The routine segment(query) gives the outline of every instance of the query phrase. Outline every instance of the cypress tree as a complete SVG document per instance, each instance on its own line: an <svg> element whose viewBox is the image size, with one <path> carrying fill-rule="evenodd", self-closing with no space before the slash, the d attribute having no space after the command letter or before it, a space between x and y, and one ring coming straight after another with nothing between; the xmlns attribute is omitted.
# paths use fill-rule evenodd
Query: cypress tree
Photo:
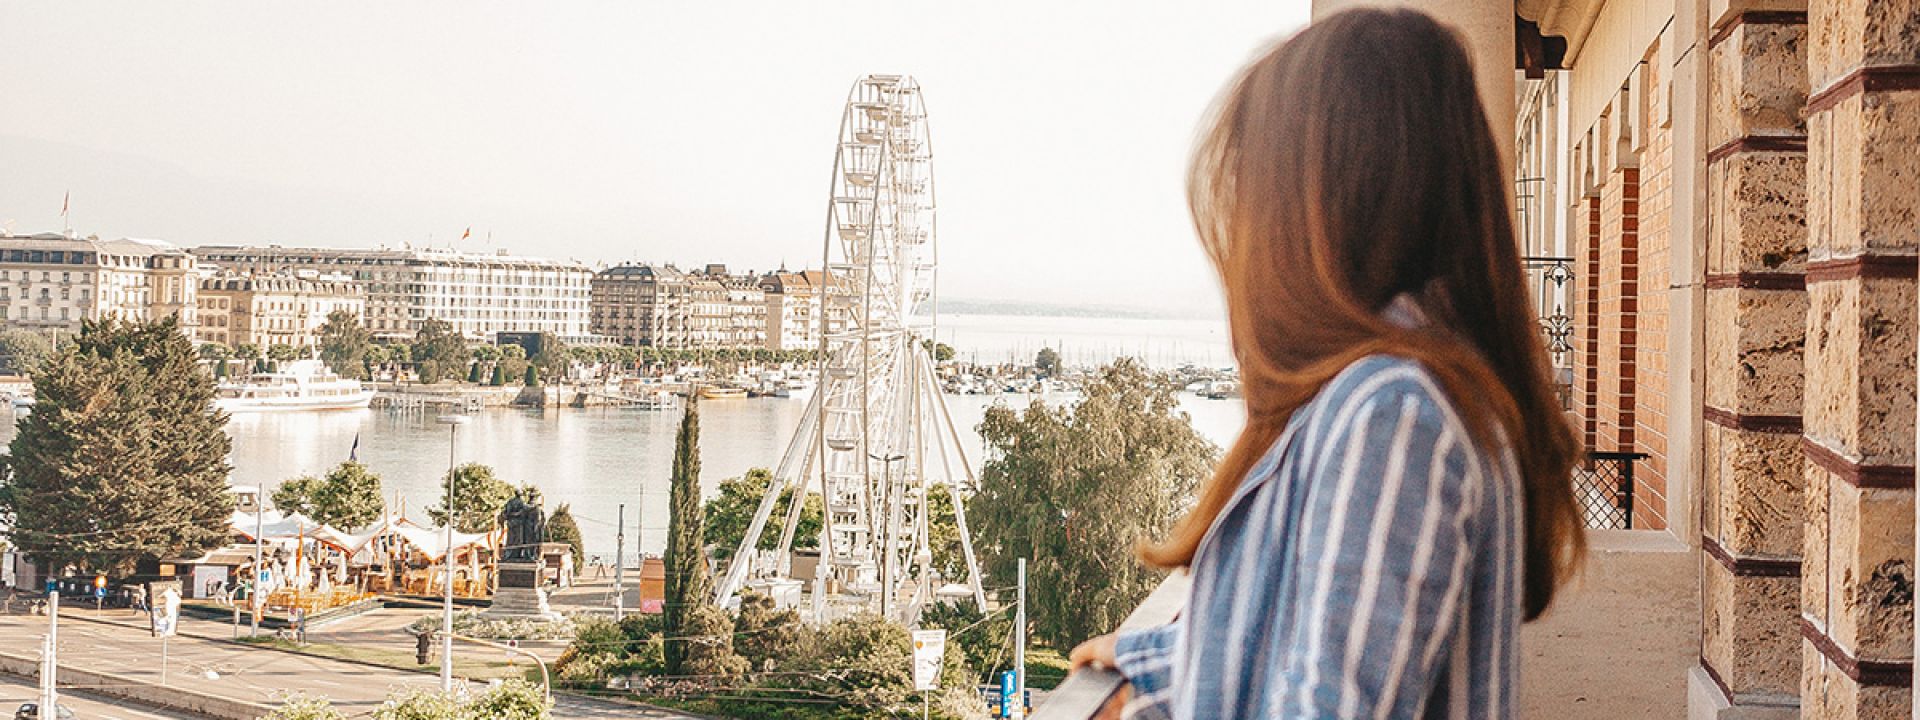
<svg viewBox="0 0 1920 720"><path fill-rule="evenodd" d="M546 529L546 542L565 543L569 545L575 574L580 573L584 568L585 559L583 538L577 523L571 513L570 504L561 503L548 518Z"/></svg>
<svg viewBox="0 0 1920 720"><path fill-rule="evenodd" d="M223 543L229 533L233 501L227 484L230 438L222 431L227 416L213 407L213 379L198 368L194 349L173 318L155 322L85 321L76 342L34 375L37 403L11 444L0 489L0 520L11 527L13 539L29 556L58 570L69 565L88 571L126 573L141 558L196 556Z"/></svg>
<svg viewBox="0 0 1920 720"><path fill-rule="evenodd" d="M667 637L685 637L702 633L691 631L697 616L695 609L705 604L712 592L712 580L703 550L702 535L703 512L699 486L699 416L697 396L689 396L676 440L670 488L670 514L665 562L664 617ZM680 674L689 654L689 643L684 640L671 640L665 643L664 654L668 675Z"/></svg>

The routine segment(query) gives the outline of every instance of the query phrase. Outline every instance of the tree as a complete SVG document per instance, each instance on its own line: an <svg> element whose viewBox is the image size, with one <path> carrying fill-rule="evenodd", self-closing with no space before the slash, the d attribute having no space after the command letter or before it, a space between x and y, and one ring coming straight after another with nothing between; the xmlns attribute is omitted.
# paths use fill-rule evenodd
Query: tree
<svg viewBox="0 0 1920 720"><path fill-rule="evenodd" d="M298 513L313 521L344 530L350 530L368 525L379 519L384 509L380 477L358 462L346 461L329 471L325 477L300 476L281 483L270 495L273 505L284 513Z"/></svg>
<svg viewBox="0 0 1920 720"><path fill-rule="evenodd" d="M196 352L173 317L153 322L83 321L78 339L35 372L36 409L19 424L0 474L0 522L9 528L12 541L34 559L58 570L70 565L86 570L125 574L141 559L197 556L227 541L234 502L228 487L230 438L223 430L227 415L213 407L214 381L197 367Z"/></svg>
<svg viewBox="0 0 1920 720"><path fill-rule="evenodd" d="M357 379L367 379L368 352L372 347L372 336L355 313L347 310L336 310L329 313L320 330L320 357L330 370L346 378Z"/></svg>
<svg viewBox="0 0 1920 720"><path fill-rule="evenodd" d="M460 532L475 533L492 530L500 512L515 493L515 487L497 478L489 466L473 463L459 465L452 474L453 488L454 528ZM441 491L442 502L427 509L429 516L435 524L445 526L448 514L445 500L448 480L443 479Z"/></svg>
<svg viewBox="0 0 1920 720"><path fill-rule="evenodd" d="M540 381L539 366L534 364L528 364L525 370L523 384L527 387L540 387Z"/></svg>
<svg viewBox="0 0 1920 720"><path fill-rule="evenodd" d="M448 371L464 366L467 356L465 340L457 333L449 322L435 318L427 318L421 322L412 345L411 352L421 382L429 384L438 382Z"/></svg>
<svg viewBox="0 0 1920 720"><path fill-rule="evenodd" d="M290 362L299 358L300 350L288 344L274 344L269 347L267 351L268 358L277 366L282 363Z"/></svg>
<svg viewBox="0 0 1920 720"><path fill-rule="evenodd" d="M298 514L310 518L315 516L314 499L324 481L312 475L302 475L282 482L269 493L273 507L283 514Z"/></svg>
<svg viewBox="0 0 1920 720"><path fill-rule="evenodd" d="M21 374L29 374L57 353L54 340L46 334L23 329L9 329L0 332L0 361L4 366Z"/></svg>
<svg viewBox="0 0 1920 720"><path fill-rule="evenodd" d="M936 362L943 363L950 361L955 357L955 350L950 346L944 343L937 343L933 340L929 339L922 340L922 345L933 357Z"/></svg>
<svg viewBox="0 0 1920 720"><path fill-rule="evenodd" d="M919 621L921 628L948 630L948 651L958 650L964 663L976 676L972 682L987 682L1000 670L996 663L1011 667L1011 657L1001 652L1009 639L1013 623L1009 613L997 612L990 618L970 601L961 603L943 601L930 604L922 610Z"/></svg>
<svg viewBox="0 0 1920 720"><path fill-rule="evenodd" d="M1036 354L1035 363L1035 369L1040 372L1043 376L1050 377L1056 374L1059 369L1060 358L1058 352L1051 347L1043 348Z"/></svg>
<svg viewBox="0 0 1920 720"><path fill-rule="evenodd" d="M947 485L932 485L927 491L928 531L928 546L932 556L932 567L946 582L955 582L967 576L964 550L957 522L953 493Z"/></svg>
<svg viewBox="0 0 1920 720"><path fill-rule="evenodd" d="M807 632L798 612L792 609L780 610L771 596L748 590L740 596L740 610L733 623L734 651L745 660L750 672L766 673L783 669L783 664L803 657L806 653Z"/></svg>
<svg viewBox="0 0 1920 720"><path fill-rule="evenodd" d="M481 383L483 379L482 363L476 361L470 364L466 380L468 383L477 385Z"/></svg>
<svg viewBox="0 0 1920 720"><path fill-rule="evenodd" d="M684 638L700 634L692 610L707 606L712 592L712 578L703 549L702 508L700 503L699 410L697 396L688 398L676 441L670 486L670 512L665 564L664 610L666 633L671 638L666 645L666 666L669 674L681 674L692 649Z"/></svg>
<svg viewBox="0 0 1920 720"><path fill-rule="evenodd" d="M1141 539L1162 534L1187 503L1198 480L1211 471L1218 449L1199 435L1178 408L1175 383L1129 358L1101 369L1084 388L1084 398L1075 407L1051 407L1036 399L1023 414L1001 405L988 410L979 428L989 450L977 493L968 501L987 575L995 585L1012 585L1017 558L1028 558L1028 609L1039 638L1062 647L1115 627L1153 587L1162 575L1135 562L1114 560Z"/></svg>
<svg viewBox="0 0 1920 720"><path fill-rule="evenodd" d="M562 502L548 518L546 528L546 542L567 543L570 547L575 573L580 572L584 567L585 556L583 538L577 523L571 513L570 504Z"/></svg>
<svg viewBox="0 0 1920 720"><path fill-rule="evenodd" d="M766 468L752 468L744 476L723 481L719 488L720 494L704 505L703 539L714 559L723 561L731 558L742 540L761 501L769 490L772 475ZM824 504L818 493L808 493L794 537L794 548L799 549L816 549L824 515ZM795 489L785 488L764 527L756 547L761 550L774 550L781 536Z"/></svg>
<svg viewBox="0 0 1920 720"><path fill-rule="evenodd" d="M363 371L359 374L358 379L370 379L375 377L378 370L384 368L391 358L391 353L389 347L378 345L370 345L363 350L362 357L362 363Z"/></svg>
<svg viewBox="0 0 1920 720"><path fill-rule="evenodd" d="M504 386L507 382L508 378L508 374L505 365L496 364L493 368L491 376L487 384L496 387Z"/></svg>
<svg viewBox="0 0 1920 720"><path fill-rule="evenodd" d="M246 372L259 372L263 370L262 363L262 351L258 345L251 343L240 343L234 346L234 357L242 361Z"/></svg>
<svg viewBox="0 0 1920 720"><path fill-rule="evenodd" d="M313 497L314 512L310 517L319 522L344 530L350 530L370 525L381 517L385 509L380 476L372 472L364 465L356 461L344 461L329 472Z"/></svg>

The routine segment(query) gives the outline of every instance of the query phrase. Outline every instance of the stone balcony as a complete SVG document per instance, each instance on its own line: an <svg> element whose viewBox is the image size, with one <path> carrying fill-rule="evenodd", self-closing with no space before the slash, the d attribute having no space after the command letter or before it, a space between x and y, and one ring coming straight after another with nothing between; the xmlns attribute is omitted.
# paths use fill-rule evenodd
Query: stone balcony
<svg viewBox="0 0 1920 720"><path fill-rule="evenodd" d="M1570 720L1685 717L1687 713L1687 677L1699 660L1699 552L1662 531L1596 530L1589 533L1590 548L1584 574L1560 595L1549 615L1524 627L1521 705L1518 717ZM1112 673L1082 672L1073 674L1036 709L1034 717L1043 720L1083 720L1091 716L1120 682ZM1126 627L1164 622L1177 612L1186 587L1184 577L1170 578L1129 617Z"/></svg>

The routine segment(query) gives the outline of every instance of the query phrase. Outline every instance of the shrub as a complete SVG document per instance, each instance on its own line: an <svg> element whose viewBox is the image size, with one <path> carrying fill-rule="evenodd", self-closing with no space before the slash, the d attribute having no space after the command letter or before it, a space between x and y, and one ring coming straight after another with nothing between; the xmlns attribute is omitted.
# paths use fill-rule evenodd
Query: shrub
<svg viewBox="0 0 1920 720"><path fill-rule="evenodd" d="M547 720L553 705L539 687L519 679L511 679L495 686L461 709L460 717L465 720Z"/></svg>
<svg viewBox="0 0 1920 720"><path fill-rule="evenodd" d="M333 707L326 699L309 696L304 693L296 693L289 697L277 708L263 717L263 720L346 720L346 716Z"/></svg>
<svg viewBox="0 0 1920 720"><path fill-rule="evenodd" d="M457 720L461 718L459 701L452 695L444 694L436 689L417 686L396 691L373 712L373 720Z"/></svg>

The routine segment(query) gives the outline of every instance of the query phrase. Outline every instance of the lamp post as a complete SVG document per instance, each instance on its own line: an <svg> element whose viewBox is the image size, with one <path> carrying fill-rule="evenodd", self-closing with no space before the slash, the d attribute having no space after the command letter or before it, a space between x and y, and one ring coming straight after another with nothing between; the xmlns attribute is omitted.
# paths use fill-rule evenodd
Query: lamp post
<svg viewBox="0 0 1920 720"><path fill-rule="evenodd" d="M449 472L447 477L444 504L445 539L442 559L445 575L443 582L443 611L441 661L440 675L442 691L451 693L452 688L453 602L452 571L453 529L456 517L454 512L453 495L456 467L455 452L458 428L471 420L465 415L443 415L438 417L438 423L449 426Z"/></svg>

